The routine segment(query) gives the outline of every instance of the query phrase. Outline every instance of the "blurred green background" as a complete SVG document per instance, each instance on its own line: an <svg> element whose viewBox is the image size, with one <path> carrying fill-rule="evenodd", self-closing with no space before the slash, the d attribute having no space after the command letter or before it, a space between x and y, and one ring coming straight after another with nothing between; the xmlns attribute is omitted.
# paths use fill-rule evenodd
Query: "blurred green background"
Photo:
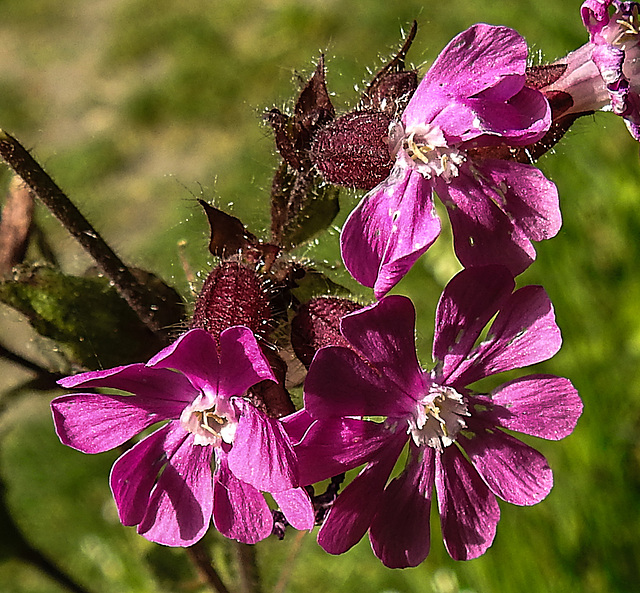
<svg viewBox="0 0 640 593"><path fill-rule="evenodd" d="M267 237L269 184L277 158L261 113L267 108L291 106L301 77L310 75L320 52L327 54L328 84L338 111L356 104L359 87L399 45L400 33L415 17L420 27L409 60L426 68L451 37L477 21L514 26L529 40L533 62L554 60L585 42L578 1L475 1L233 0L176 2L163 0L0 0L0 126L21 139L127 262L157 273L191 301L185 266L205 274L209 266L207 223L195 198L204 198L242 218L254 233ZM579 120L554 152L542 158L539 165L559 187L565 225L557 237L538 246L538 259L519 282L543 284L551 296L564 338L563 351L535 370L570 377L582 395L586 410L573 435L558 444L531 440L548 458L555 473L555 487L546 501L530 509L504 505L495 543L481 559L455 564L443 550L437 520L432 520L432 553L420 567L401 571L387 570L375 559L366 540L342 557L327 556L309 535L264 542L257 547L266 591L276 590L283 570L288 573L288 591L483 593L637 591L640 519L640 228L638 146L627 134L622 121L606 113ZM106 479L116 452L89 457L59 445L49 417L48 400L54 395L21 388L31 375L19 366L0 361L0 473L10 514L28 542L90 592L200 591L202 586L182 551L155 546L119 524ZM445 236L396 289L413 297L418 307L418 346L423 361L428 364L434 308L441 289L457 268ZM16 536L0 530L0 592L58 593L66 589L17 556ZM0 318L0 342L52 368L59 363L54 345L28 331L27 323L3 307ZM81 274L91 263L41 205L36 214L66 272ZM337 232L333 231L296 253L338 265ZM208 540L224 571L225 551L213 533ZM344 191L341 201L346 212L358 196ZM0 178L6 188L10 177L3 168Z"/></svg>

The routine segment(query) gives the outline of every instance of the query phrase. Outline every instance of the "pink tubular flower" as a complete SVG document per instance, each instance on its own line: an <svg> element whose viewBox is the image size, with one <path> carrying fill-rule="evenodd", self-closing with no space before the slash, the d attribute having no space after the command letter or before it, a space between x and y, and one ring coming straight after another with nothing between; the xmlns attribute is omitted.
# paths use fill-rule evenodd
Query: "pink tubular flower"
<svg viewBox="0 0 640 593"><path fill-rule="evenodd" d="M555 61L554 65L567 65L564 73L550 85L542 89L544 93L562 92L571 95L572 105L563 115L601 110L610 111L624 118L627 127L634 139L640 140L640 21L638 11L640 5L636 2L621 2L617 0L586 0L581 7L582 20L590 36L589 42L560 60ZM608 11L610 7L614 8L613 14Z"/></svg>
<svg viewBox="0 0 640 593"><path fill-rule="evenodd" d="M549 238L556 234L561 224L556 187L531 165L489 157L495 147L529 145L540 139L550 127L551 115L549 105L542 93L524 86L527 55L526 41L510 28L477 24L454 38L438 57L419 85L402 116L402 121L391 125L388 144L397 158L389 178L371 191L351 214L344 226L341 239L342 256L348 271L363 285L373 287L378 299L402 278L419 256L431 246L440 233L440 222L434 210L433 191L437 193L448 209L453 231L456 254L464 266L499 264L507 266L514 275L523 271L536 257L531 242Z"/></svg>
<svg viewBox="0 0 640 593"><path fill-rule="evenodd" d="M305 409L287 419L287 430L297 442L302 483L331 476L366 463L361 473L339 494L318 535L319 544L330 553L343 553L360 540L367 530L375 554L389 567L417 566L427 557L430 547L429 520L432 492L435 487L445 546L452 557L459 560L480 557L493 542L500 513L496 497L517 505L532 505L544 499L552 487L552 473L543 455L510 435L505 429L557 441L571 433L583 408L579 396L567 378L537 374L514 379L482 395L467 386L493 374L527 366L550 358L560 349L561 339L548 296L540 286L528 286L513 292L514 280L506 268L496 266L463 270L446 287L438 305L433 350L436 367L429 373L418 364L414 342L415 311L409 298L389 295L371 307L345 316L340 330L351 347L333 346L320 349L313 360L305 384ZM409 454L403 472L390 481L391 472L408 442ZM478 343L486 324L496 315L485 339ZM365 418L381 417L385 420L374 422Z"/></svg>
<svg viewBox="0 0 640 593"><path fill-rule="evenodd" d="M251 386L274 376L251 331L241 325L222 331L218 344L213 336L200 328L189 331L145 364L135 364L68 377L58 382L62 387L88 389L92 391L57 397L51 403L57 434L63 443L85 453L99 453L121 445L154 423L170 420L123 454L113 465L110 482L121 522L125 525L137 525L138 533L155 542L172 546L189 546L204 536L212 516L215 527L225 536L246 543L255 543L272 533L273 517L261 491L271 493L292 526L309 530L315 521L308 493L297 487L297 461L288 437L278 420L268 417L243 397ZM134 395L110 395L92 392L98 388L107 388L127 392ZM212 476L212 456L215 460L215 470Z"/></svg>

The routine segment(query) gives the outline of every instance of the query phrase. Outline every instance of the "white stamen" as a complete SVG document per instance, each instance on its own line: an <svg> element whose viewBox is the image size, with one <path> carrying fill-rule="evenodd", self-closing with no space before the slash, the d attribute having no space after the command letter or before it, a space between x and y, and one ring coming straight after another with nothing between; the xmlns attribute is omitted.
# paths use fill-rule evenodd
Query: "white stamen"
<svg viewBox="0 0 640 593"><path fill-rule="evenodd" d="M447 181L459 175L459 166L466 161L466 154L453 146L449 146L442 132L438 127L424 126L413 126L404 131L398 151L398 157L406 166L417 169L425 178L440 177ZM397 138L398 130L394 129L391 138Z"/></svg>
<svg viewBox="0 0 640 593"><path fill-rule="evenodd" d="M470 416L467 406L462 395L450 387L433 384L427 394L419 404L416 410L415 417L409 420L409 431L416 445L433 447L440 451L444 448L454 443L459 432L467 426L463 416Z"/></svg>
<svg viewBox="0 0 640 593"><path fill-rule="evenodd" d="M238 423L233 407L228 401L218 401L211 407L205 407L204 398L199 397L183 410L180 417L180 423L185 430L194 434L194 444L220 446L223 441L230 444L233 442Z"/></svg>

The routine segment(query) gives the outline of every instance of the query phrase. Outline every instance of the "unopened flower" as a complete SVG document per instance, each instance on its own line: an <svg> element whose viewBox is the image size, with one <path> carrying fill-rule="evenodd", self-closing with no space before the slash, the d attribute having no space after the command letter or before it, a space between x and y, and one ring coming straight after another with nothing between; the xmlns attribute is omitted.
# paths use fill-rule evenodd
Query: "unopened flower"
<svg viewBox="0 0 640 593"><path fill-rule="evenodd" d="M504 431L512 430L556 441L571 433L583 408L579 396L567 379L538 373L509 381L484 395L467 386L490 375L534 364L552 357L562 342L549 298L540 286L528 286L513 292L515 282L505 267L471 268L460 272L445 289L438 306L433 351L436 366L430 373L418 364L414 342L415 311L409 298L389 295L371 307L350 314L342 319L341 330L350 347L332 346L320 349L312 362L305 385L305 409L287 419L287 429L296 441L303 484L367 464L337 498L318 535L319 544L330 553L343 553L360 540L367 530L375 554L389 567L417 566L427 557L430 547L429 519L432 496L435 487L445 547L454 559L470 559L482 555L493 541L500 513L496 497L517 505L532 505L544 499L552 487L552 473L543 455ZM407 443L409 451L405 467L393 480L390 475ZM485 338L478 343L488 322L496 316Z"/></svg>
<svg viewBox="0 0 640 593"><path fill-rule="evenodd" d="M532 242L555 236L561 224L556 187L531 165L494 157L498 148L527 146L542 138L550 125L550 107L542 93L525 86L527 53L526 41L510 28L478 24L457 35L441 53L425 76L403 112L401 120L391 124L388 141L396 160L390 176L368 194L351 214L343 229L341 240L342 254L346 266L357 281L372 288L379 299L403 277L419 256L429 248L440 234L440 222L434 208L433 196L434 190L447 207L453 230L456 254L464 266L503 264L515 275L523 271L536 257Z"/></svg>
<svg viewBox="0 0 640 593"><path fill-rule="evenodd" d="M80 393L57 397L51 404L57 433L63 443L85 453L99 453L119 446L157 422L168 421L123 454L113 465L110 482L120 519L124 525L137 525L137 531L151 541L172 546L189 546L203 536L211 519L218 530L227 537L247 543L254 543L268 536L273 529L273 517L262 492L269 492L294 527L308 529L313 526L313 513L308 494L297 485L297 461L290 442L279 421L254 407L244 396L249 388L263 380L273 380L274 376L252 332L247 327L237 326L222 331L218 340L202 329L191 329L145 364L135 364L68 377L58 382L64 387L84 390ZM95 392L103 388L131 394L119 395Z"/></svg>

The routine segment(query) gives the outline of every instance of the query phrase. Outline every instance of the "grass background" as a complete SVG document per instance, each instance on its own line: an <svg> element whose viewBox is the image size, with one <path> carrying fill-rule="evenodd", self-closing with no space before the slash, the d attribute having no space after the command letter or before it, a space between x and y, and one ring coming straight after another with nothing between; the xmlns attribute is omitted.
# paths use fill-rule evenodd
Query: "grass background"
<svg viewBox="0 0 640 593"><path fill-rule="evenodd" d="M184 256L194 271L208 272L208 227L195 198L203 197L241 217L253 232L266 236L270 179L277 161L270 133L260 118L265 108L290 106L299 86L298 76L308 76L321 50L327 55L328 81L338 111L356 103L355 90L399 44L400 33L415 17L420 25L409 59L426 67L452 36L477 21L514 26L529 40L533 60L553 60L582 44L587 38L579 19L579 2L540 0L417 2L330 0L194 0L181 4L164 0L0 0L0 126L21 139L127 262L156 273L191 298L178 243L185 241ZM584 398L585 412L574 434L560 443L535 442L555 471L555 487L546 501L530 509L501 504L502 516L494 546L481 559L457 564L447 557L434 519L431 556L417 569L387 570L375 559L366 540L339 558L322 553L311 535L257 546L266 592L275 588L282 570L290 571L288 591L483 593L536 592L632 592L637 586L640 520L640 274L640 228L638 150L620 120L606 113L579 121L553 153L542 158L538 165L558 185L565 223L557 237L538 246L538 259L519 282L543 284L551 296L564 338L563 351L536 370L570 377ZM116 455L85 456L59 445L48 413L49 394L11 390L30 377L23 369L2 362L0 374L4 390L0 420L0 470L10 511L28 541L91 592L199 591L201 587L182 551L158 547L119 525L107 484L108 470ZM424 363L428 362L435 304L441 289L456 269L445 235L396 290L412 297L418 306L418 346ZM13 540L0 531L0 591L53 593L65 590L31 565L16 558ZM25 321L2 308L0 341L49 365L57 362L54 346L28 333ZM91 264L42 207L36 213L66 271L79 274ZM338 264L337 234L334 230L297 253ZM223 571L229 559L213 533L208 540ZM354 206L357 194L342 194L344 211Z"/></svg>

